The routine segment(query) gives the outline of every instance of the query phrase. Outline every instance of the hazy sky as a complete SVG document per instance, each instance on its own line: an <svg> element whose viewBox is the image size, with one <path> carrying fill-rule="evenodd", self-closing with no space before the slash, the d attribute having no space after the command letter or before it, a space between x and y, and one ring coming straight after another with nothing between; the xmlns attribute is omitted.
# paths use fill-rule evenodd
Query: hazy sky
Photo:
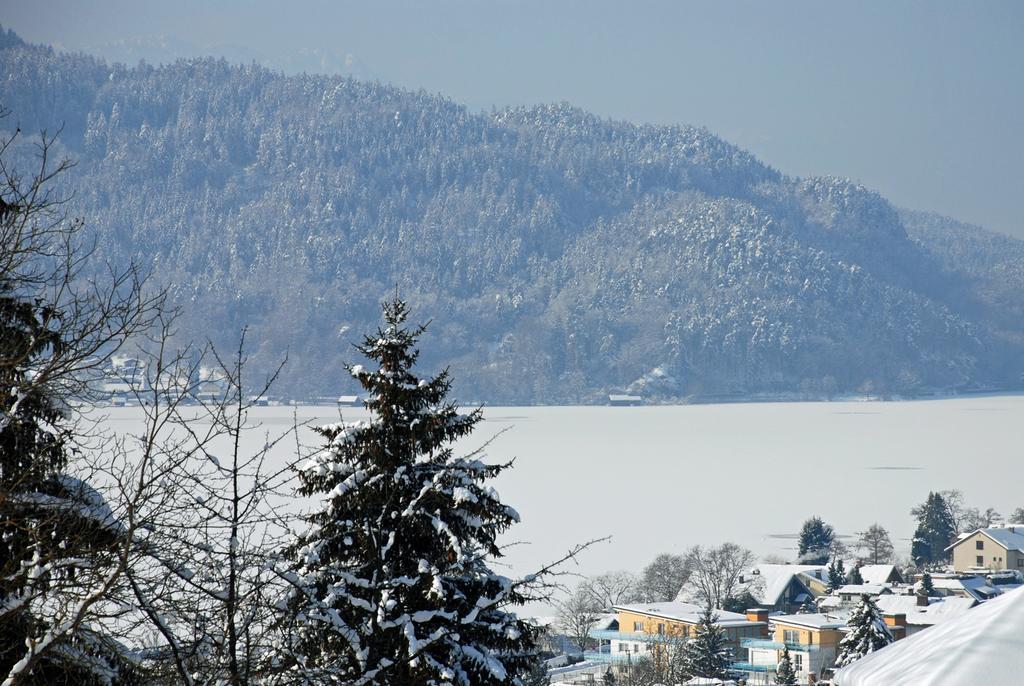
<svg viewBox="0 0 1024 686"><path fill-rule="evenodd" d="M1024 2L742 2L466 1L362 2L178 0L163 3L118 0L0 0L0 21L26 39L133 61L142 56L150 61L208 53L287 69L339 71L447 95L475 110L511 104L567 101L607 117L643 122L701 124L791 175L832 174L854 178L903 206L933 210L1024 238Z"/></svg>

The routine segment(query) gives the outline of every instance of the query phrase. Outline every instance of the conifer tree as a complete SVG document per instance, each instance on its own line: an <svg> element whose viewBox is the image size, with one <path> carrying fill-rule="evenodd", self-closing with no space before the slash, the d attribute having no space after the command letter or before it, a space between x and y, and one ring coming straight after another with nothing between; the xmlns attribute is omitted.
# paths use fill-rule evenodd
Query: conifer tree
<svg viewBox="0 0 1024 686"><path fill-rule="evenodd" d="M857 565L850 570L847 580L848 584L859 585L864 584L864 580L861 574L860 569Z"/></svg>
<svg viewBox="0 0 1024 686"><path fill-rule="evenodd" d="M793 667L788 647L784 647L782 656L776 670L775 683L781 686L792 686L797 684L797 675Z"/></svg>
<svg viewBox="0 0 1024 686"><path fill-rule="evenodd" d="M835 538L834 529L819 517L813 517L804 522L799 537L798 547L799 561L803 564L825 564L828 560Z"/></svg>
<svg viewBox="0 0 1024 686"><path fill-rule="evenodd" d="M893 639L881 616L877 607L868 594L863 594L858 604L852 612L848 621L849 633L840 641L836 663L836 667L844 667L856 661L865 655L880 649L891 643Z"/></svg>
<svg viewBox="0 0 1024 686"><path fill-rule="evenodd" d="M691 677L700 677L712 679L720 679L726 676L730 661L730 654L724 629L716 623L716 611L708 604L701 614L694 631L694 637L687 642L684 650L685 670Z"/></svg>
<svg viewBox="0 0 1024 686"><path fill-rule="evenodd" d="M308 518L310 527L286 553L295 561L285 577L292 584L277 663L282 682L299 674L305 681L409 686L435 684L478 686L517 683L536 662L534 630L506 609L526 601L526 585L493 573L487 562L502 555L495 539L518 520L517 512L503 504L487 483L509 465L487 465L476 457L455 457L451 443L469 434L482 417L479 409L464 415L447 398L451 384L447 370L431 379L420 379L412 372L419 353L415 346L425 327L406 329L407 305L398 298L384 304L384 327L365 339L358 350L375 364L370 370L358 365L348 369L366 391L370 420L330 425L319 429L327 444L299 473L301 495L322 497L323 508Z"/></svg>
<svg viewBox="0 0 1024 686"><path fill-rule="evenodd" d="M918 518L918 525L913 536L911 555L916 565L923 566L949 561L949 554L946 549L956 537L957 529L948 504L940 493L930 492L924 505L914 511Z"/></svg>
<svg viewBox="0 0 1024 686"><path fill-rule="evenodd" d="M936 594L931 575L926 570L922 576L918 590L918 594L925 597L934 597Z"/></svg>
<svg viewBox="0 0 1024 686"><path fill-rule="evenodd" d="M838 589L846 583L846 579L844 571L844 562L837 557L832 560L827 570L828 578L828 592L831 593Z"/></svg>

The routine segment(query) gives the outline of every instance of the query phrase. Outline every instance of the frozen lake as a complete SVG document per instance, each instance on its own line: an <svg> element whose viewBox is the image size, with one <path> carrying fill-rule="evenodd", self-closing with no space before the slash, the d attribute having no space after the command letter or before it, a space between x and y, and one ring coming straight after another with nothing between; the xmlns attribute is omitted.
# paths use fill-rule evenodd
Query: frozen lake
<svg viewBox="0 0 1024 686"><path fill-rule="evenodd" d="M486 451L491 461L517 460L495 485L505 502L519 510L523 520L509 538L529 544L512 548L507 559L513 573L523 573L561 554L574 543L610 535L610 541L596 545L580 557L578 571L587 575L615 569L640 570L659 552L679 552L694 544L738 543L761 555L795 556L793 535L808 516L819 515L843 534L851 535L877 521L891 531L899 555L907 554L914 523L908 510L924 500L929 490L961 488L968 506L994 507L1004 514L1024 505L1024 395L893 402L768 403L635 407L489 407L475 436L459 447L469 450L505 429ZM326 407L268 407L254 409L250 419L276 429L290 423L295 412L300 420L337 421L339 409ZM139 408L109 409L111 427L125 431L138 422ZM346 420L364 417L363 409L343 409Z"/></svg>

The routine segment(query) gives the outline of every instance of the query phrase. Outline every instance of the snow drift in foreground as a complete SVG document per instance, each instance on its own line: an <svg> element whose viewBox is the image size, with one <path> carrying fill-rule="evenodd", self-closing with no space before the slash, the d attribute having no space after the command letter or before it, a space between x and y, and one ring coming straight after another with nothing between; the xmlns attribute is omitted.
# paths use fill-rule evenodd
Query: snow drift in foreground
<svg viewBox="0 0 1024 686"><path fill-rule="evenodd" d="M973 609L959 617L895 643L865 657L838 672L835 682L840 686L927 686L932 684L946 686L970 686L980 684L1019 684L1024 676L1024 588L1019 588Z"/></svg>

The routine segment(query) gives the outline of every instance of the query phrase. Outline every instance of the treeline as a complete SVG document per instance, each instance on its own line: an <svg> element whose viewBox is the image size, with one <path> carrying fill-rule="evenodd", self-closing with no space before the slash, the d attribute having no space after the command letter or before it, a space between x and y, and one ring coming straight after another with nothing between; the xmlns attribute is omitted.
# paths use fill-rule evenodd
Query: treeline
<svg viewBox="0 0 1024 686"><path fill-rule="evenodd" d="M308 372L344 363L351 333L374 323L378 296L396 288L437 325L427 363L458 368L460 397L507 403L602 402L609 391L639 392L652 399L795 393L817 398L846 393L905 394L1020 385L1023 333L1020 242L895 210L875 193L841 179L791 179L700 128L643 126L607 121L564 104L475 114L439 96L337 77L285 75L211 59L128 67L24 43L8 32L0 49L0 93L25 131L65 126L60 140L78 165L69 176L77 207L98 233L97 256L118 265L132 258L167 281L172 302L187 306L179 323L184 338L251 327L254 367L266 374L286 351L292 361L276 387L290 397L332 396L358 389L346 376Z"/></svg>

